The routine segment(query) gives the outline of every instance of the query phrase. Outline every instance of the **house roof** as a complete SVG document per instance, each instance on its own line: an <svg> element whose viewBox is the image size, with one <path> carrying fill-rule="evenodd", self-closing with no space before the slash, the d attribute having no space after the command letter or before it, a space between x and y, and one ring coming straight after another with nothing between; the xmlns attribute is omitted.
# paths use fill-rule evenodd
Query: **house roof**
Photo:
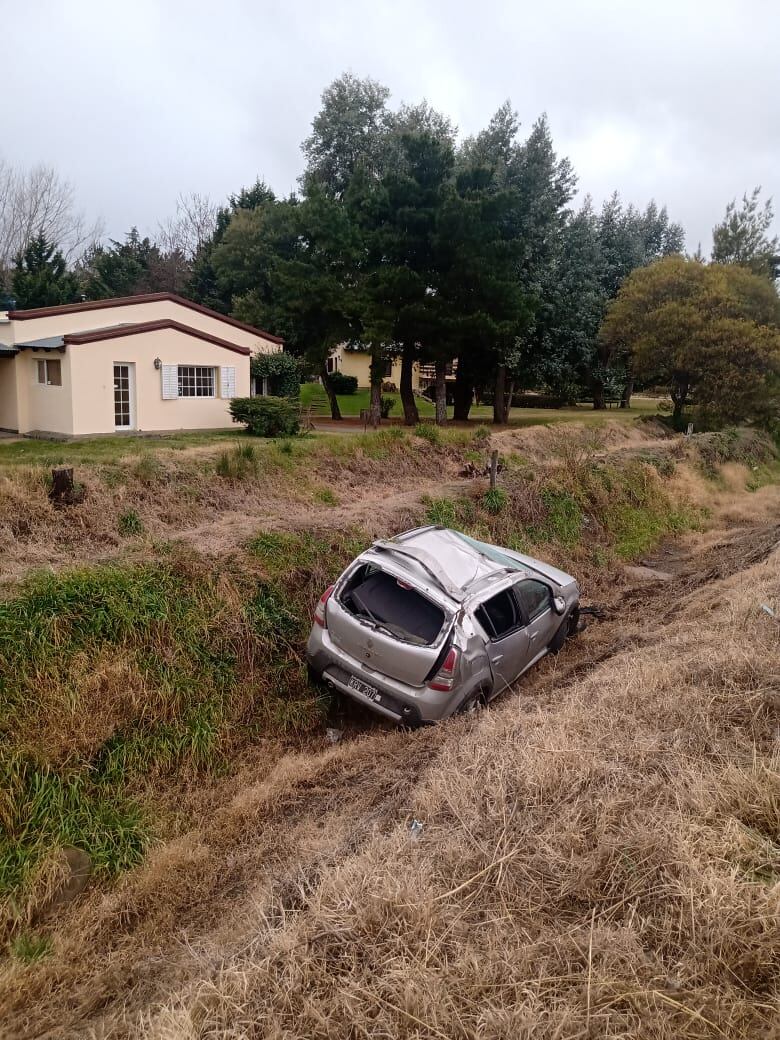
<svg viewBox="0 0 780 1040"><path fill-rule="evenodd" d="M139 304L166 301L173 302L278 344L283 344L283 339L263 330L217 312L173 293L161 292L162 293L141 294L134 296L84 302L52 307L8 311L8 317L13 320L25 320L109 308L115 308Z"/></svg>
<svg viewBox="0 0 780 1040"><path fill-rule="evenodd" d="M175 321L170 319L159 320L132 324L125 324L84 332L66 334L62 338L64 346L80 345L156 331L171 329L245 356L252 354L250 348L244 347Z"/></svg>
<svg viewBox="0 0 780 1040"><path fill-rule="evenodd" d="M24 349L45 350L62 350L66 346L67 334L55 335L57 336L42 337L18 343L14 346L18 350ZM109 326L103 326L92 329L82 330L79 334L105 332L119 328L132 327L132 323L123 323Z"/></svg>

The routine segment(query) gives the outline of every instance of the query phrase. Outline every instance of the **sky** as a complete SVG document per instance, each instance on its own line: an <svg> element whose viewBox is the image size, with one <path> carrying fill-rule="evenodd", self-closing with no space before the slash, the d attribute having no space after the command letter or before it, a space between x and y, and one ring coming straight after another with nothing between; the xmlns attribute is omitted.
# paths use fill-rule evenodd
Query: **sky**
<svg viewBox="0 0 780 1040"><path fill-rule="evenodd" d="M526 133L540 113L547 112L557 151L573 161L580 193L590 193L598 204L617 189L625 200L643 205L652 197L686 228L686 248L710 250L712 225L722 218L727 201L759 185L780 204L780 5L772 0L490 0L341 0L277 3L266 0L25 0L0 0L4 100L0 122L0 158L18 165L51 164L74 185L79 206L90 220L102 218L106 235L120 238L132 224L150 235L175 210L178 193L199 192L219 201L261 176L280 195L293 190L302 167L301 144L318 109L322 90L343 72L373 77L391 89L391 105L425 100L449 116L463 137L478 132L502 102L510 98Z"/></svg>

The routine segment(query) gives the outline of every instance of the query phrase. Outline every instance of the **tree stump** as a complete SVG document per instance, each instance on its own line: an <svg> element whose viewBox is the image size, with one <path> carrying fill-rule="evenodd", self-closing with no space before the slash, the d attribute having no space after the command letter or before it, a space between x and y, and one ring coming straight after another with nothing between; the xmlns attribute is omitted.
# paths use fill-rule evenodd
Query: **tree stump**
<svg viewBox="0 0 780 1040"><path fill-rule="evenodd" d="M74 471L72 467L60 467L52 470L52 481L49 496L50 500L55 507L61 507L78 504L84 501L86 490L83 485L78 484L74 479Z"/></svg>

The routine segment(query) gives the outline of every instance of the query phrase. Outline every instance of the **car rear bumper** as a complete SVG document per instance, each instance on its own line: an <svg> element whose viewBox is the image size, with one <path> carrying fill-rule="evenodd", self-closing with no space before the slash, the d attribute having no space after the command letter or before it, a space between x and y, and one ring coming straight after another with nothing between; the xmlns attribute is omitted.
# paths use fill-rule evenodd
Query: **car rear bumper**
<svg viewBox="0 0 780 1040"><path fill-rule="evenodd" d="M401 724L413 726L436 722L450 715L454 694L431 690L427 687L418 689L406 686L367 668L360 662L353 659L332 643L326 629L317 627L311 634L307 648L307 662L314 672L326 683L365 707ZM348 685L352 676L369 685L376 688L379 697L377 701Z"/></svg>
<svg viewBox="0 0 780 1040"><path fill-rule="evenodd" d="M398 723L411 726L418 726L424 723L420 710L418 705L403 704L395 697L382 688L374 681L373 685L377 686L378 694L382 699L379 703L360 691L355 689L349 685L350 673L336 665L329 665L322 673L323 680L330 686L335 688L352 699L373 711Z"/></svg>

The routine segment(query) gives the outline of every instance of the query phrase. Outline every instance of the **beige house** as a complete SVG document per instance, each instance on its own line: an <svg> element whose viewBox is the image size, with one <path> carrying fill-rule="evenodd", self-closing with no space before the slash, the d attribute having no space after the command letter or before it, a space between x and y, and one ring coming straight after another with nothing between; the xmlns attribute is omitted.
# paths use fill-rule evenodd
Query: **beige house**
<svg viewBox="0 0 780 1040"><path fill-rule="evenodd" d="M327 372L338 372L357 378L359 388L370 388L370 353L366 351L352 350L342 344L335 348L327 360ZM384 377L387 381L394 383L396 387L400 389L401 371L401 361L399 357L390 361L386 362ZM420 389L420 366L416 362L413 367L412 382L412 387L415 392Z"/></svg>
<svg viewBox="0 0 780 1040"><path fill-rule="evenodd" d="M281 339L167 292L31 310L0 311L0 429L19 433L66 437L134 431L145 432L230 428L229 399L250 395L250 355L281 351Z"/></svg>

